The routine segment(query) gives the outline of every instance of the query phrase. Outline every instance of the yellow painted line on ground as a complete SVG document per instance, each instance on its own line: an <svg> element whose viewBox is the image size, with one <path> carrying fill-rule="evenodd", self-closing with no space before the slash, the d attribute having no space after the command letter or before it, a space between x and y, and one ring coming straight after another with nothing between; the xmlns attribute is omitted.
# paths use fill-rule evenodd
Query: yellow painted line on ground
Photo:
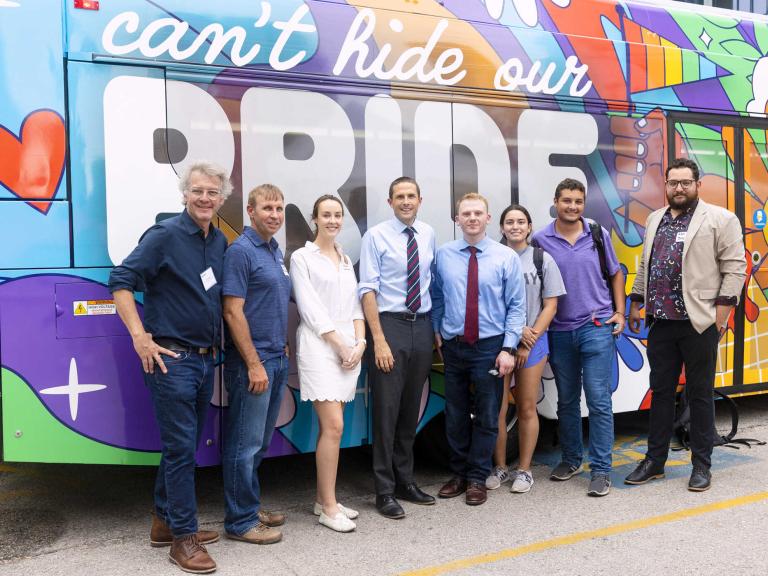
<svg viewBox="0 0 768 576"><path fill-rule="evenodd" d="M705 514L768 500L768 492L759 492L753 494L677 511L670 513L636 520L589 531L574 533L492 553L465 558L439 565L401 573L399 576L434 576L472 567L522 556L528 554L571 545L588 540L610 536L657 525L681 520Z"/></svg>
<svg viewBox="0 0 768 576"><path fill-rule="evenodd" d="M11 472L9 473L17 472L17 467L5 464L0 464L0 472Z"/></svg>
<svg viewBox="0 0 768 576"><path fill-rule="evenodd" d="M21 489L17 490L5 491L0 494L0 502L3 502L7 500L11 500L17 498L21 498L34 495L40 493L32 490Z"/></svg>

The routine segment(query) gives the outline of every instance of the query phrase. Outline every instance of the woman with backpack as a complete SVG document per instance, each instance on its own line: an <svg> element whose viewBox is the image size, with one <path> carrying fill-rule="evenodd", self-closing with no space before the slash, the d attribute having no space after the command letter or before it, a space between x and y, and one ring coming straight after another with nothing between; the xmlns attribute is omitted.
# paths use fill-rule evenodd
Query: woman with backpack
<svg viewBox="0 0 768 576"><path fill-rule="evenodd" d="M546 331L557 310L557 298L566 293L558 267L550 255L540 249L529 245L532 223L528 209L514 203L503 211L499 222L502 235L501 242L516 251L520 259L526 286L526 323L520 343L517 349L514 375L505 377L504 391L499 418L499 430L493 458L494 469L486 481L486 487L492 490L500 487L502 483L512 480L511 492L520 493L528 492L534 483L531 471L531 461L538 438L539 426L537 407L542 374L549 352ZM510 473L506 464L506 446L507 440L506 417L509 404L510 386L516 403L519 431L519 461L517 470Z"/></svg>

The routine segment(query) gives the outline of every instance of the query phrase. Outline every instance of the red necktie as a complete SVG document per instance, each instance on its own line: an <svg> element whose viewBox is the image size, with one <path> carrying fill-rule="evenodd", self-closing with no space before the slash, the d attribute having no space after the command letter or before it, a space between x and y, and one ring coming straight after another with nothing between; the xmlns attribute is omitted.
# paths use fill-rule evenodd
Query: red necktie
<svg viewBox="0 0 768 576"><path fill-rule="evenodd" d="M469 247L470 254L468 266L465 319L464 333L463 338L466 343L472 345L476 343L479 338L478 303L478 262L476 254L477 248L473 246Z"/></svg>

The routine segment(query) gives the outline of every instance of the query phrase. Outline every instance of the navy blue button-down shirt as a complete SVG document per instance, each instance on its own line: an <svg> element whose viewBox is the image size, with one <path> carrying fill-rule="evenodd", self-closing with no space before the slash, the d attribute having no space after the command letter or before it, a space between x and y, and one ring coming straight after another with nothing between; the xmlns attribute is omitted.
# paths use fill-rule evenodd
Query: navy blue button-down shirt
<svg viewBox="0 0 768 576"><path fill-rule="evenodd" d="M241 236L233 242L226 254L223 277L223 295L241 298L245 300L243 311L249 325L252 340L261 360L265 361L283 355L287 339L288 302L290 297L291 285L283 255L275 238L266 243L252 227L246 226ZM233 361L243 361L227 329L226 334L226 363Z"/></svg>
<svg viewBox="0 0 768 576"><path fill-rule="evenodd" d="M212 225L207 237L186 211L156 224L142 235L136 248L121 264L112 270L109 280L109 291L114 292L121 289L144 292L144 328L155 338L168 338L196 347L220 346L222 313L221 300L221 283L224 257L227 241L223 233ZM210 267L217 283L206 290L200 275Z"/></svg>

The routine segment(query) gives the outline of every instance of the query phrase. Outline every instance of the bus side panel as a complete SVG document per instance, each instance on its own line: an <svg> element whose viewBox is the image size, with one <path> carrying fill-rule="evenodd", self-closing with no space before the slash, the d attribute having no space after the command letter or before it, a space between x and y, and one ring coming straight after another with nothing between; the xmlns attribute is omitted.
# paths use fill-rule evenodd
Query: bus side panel
<svg viewBox="0 0 768 576"><path fill-rule="evenodd" d="M63 267L69 265L69 207L65 173L66 139L65 135L61 6L57 0L42 0L0 6L0 84L2 88L0 99L0 220L4 224L0 229L0 269L28 267Z"/></svg>
<svg viewBox="0 0 768 576"><path fill-rule="evenodd" d="M79 267L110 266L121 263L122 257L113 262L110 257L108 247L107 193L105 179L105 119L103 110L106 88L114 78L125 74L136 79L154 78L162 85L162 69L118 66L70 61L68 68L68 87L70 95L69 113L70 123L74 266ZM130 152L125 160L135 165L141 164L140 158L153 156L151 131L147 136L148 146L133 140L133 135L125 133L111 133L111 146L125 146ZM157 195L158 183L138 178L139 170L135 178L124 183L131 192L127 201L138 208L152 203L147 199ZM176 197L176 201L166 212L180 212L183 207ZM142 230L154 223L154 212L152 219L146 222ZM175 176L171 168L166 164L171 177Z"/></svg>

